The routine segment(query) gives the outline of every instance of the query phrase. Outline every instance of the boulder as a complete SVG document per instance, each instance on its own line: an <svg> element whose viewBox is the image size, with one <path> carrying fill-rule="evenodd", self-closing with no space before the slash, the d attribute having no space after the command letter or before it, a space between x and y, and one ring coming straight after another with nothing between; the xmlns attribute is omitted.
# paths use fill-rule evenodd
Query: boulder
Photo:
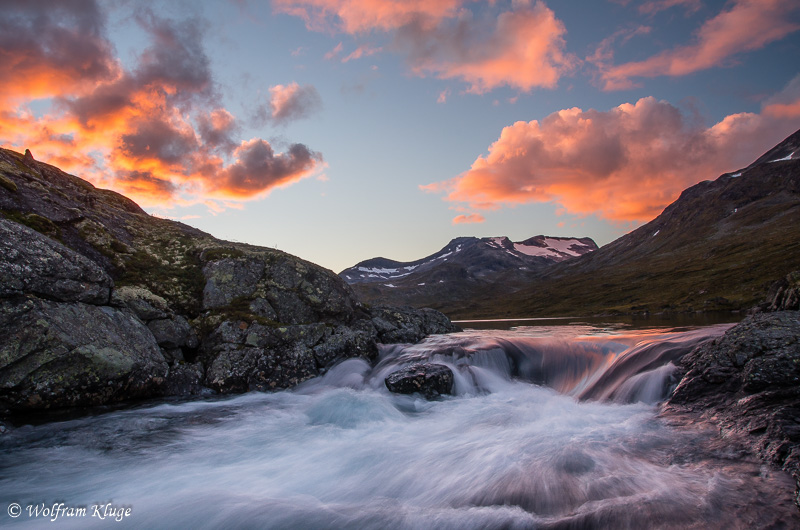
<svg viewBox="0 0 800 530"><path fill-rule="evenodd" d="M454 382L453 372L447 366L434 363L417 363L394 372L384 379L388 389L394 393L408 394L419 393L429 399L446 394L452 394Z"/></svg>
<svg viewBox="0 0 800 530"><path fill-rule="evenodd" d="M197 335L192 328L187 320L182 315L175 315L170 318L152 320L147 323L147 327L151 332L159 346L163 348L170 349L183 348L194 349L198 347L199 341Z"/></svg>
<svg viewBox="0 0 800 530"><path fill-rule="evenodd" d="M157 319L164 319L168 317L170 312L169 306L165 299L142 287L126 286L116 288L112 293L111 298L111 305L119 307L126 307L132 311L144 322Z"/></svg>
<svg viewBox="0 0 800 530"><path fill-rule="evenodd" d="M61 302L83 302L93 304L103 304L108 303L113 282L111 278L93 261L38 232L15 222L0 218L0 297L6 297L30 294Z"/></svg>
<svg viewBox="0 0 800 530"><path fill-rule="evenodd" d="M377 331L378 335L378 342L386 344L397 343L415 343L432 334L440 334L460 331L459 327L453 324L445 315L438 311L429 308L417 309L409 307L377 307L370 310L372 323Z"/></svg>
<svg viewBox="0 0 800 530"><path fill-rule="evenodd" d="M666 405L666 410L698 414L708 421L717 424L726 436L742 441L753 452L763 459L784 469L800 481L800 310L752 314L721 337L696 348L681 360L678 375L683 377Z"/></svg>
<svg viewBox="0 0 800 530"><path fill-rule="evenodd" d="M63 303L33 298L21 302L0 301L0 334L3 338L0 348L0 410L13 411L93 405L160 394L168 367L152 334L131 311L105 306L96 306L79 302Z"/></svg>
<svg viewBox="0 0 800 530"><path fill-rule="evenodd" d="M377 352L374 328L365 320L358 321L351 325L340 325L336 327L320 323L280 326L262 324L256 320L244 321L227 320L218 324L209 334L202 346L201 357L209 367L204 383L220 393L239 392L250 390L272 390L288 388L322 373L338 361L353 357L374 358Z"/></svg>

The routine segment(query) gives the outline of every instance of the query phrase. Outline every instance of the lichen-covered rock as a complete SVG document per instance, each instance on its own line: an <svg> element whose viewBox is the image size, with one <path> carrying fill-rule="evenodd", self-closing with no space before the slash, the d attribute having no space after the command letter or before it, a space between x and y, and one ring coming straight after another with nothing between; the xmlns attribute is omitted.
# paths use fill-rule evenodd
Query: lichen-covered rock
<svg viewBox="0 0 800 530"><path fill-rule="evenodd" d="M197 363L180 363L170 366L163 388L163 394L171 396L176 396L197 395L212 391L204 386L204 371L202 363Z"/></svg>
<svg viewBox="0 0 800 530"><path fill-rule="evenodd" d="M76 301L95 304L108 303L113 281L96 263L59 243L29 228L14 222L0 218L0 298L25 294L31 294L63 302Z"/></svg>
<svg viewBox="0 0 800 530"><path fill-rule="evenodd" d="M699 414L706 420L718 424L724 433L741 441L765 460L782 467L796 478L800 493L800 311L784 311L772 313L760 313L750 316L729 330L721 337L699 347L681 360L678 376L683 375L665 410Z"/></svg>
<svg viewBox="0 0 800 530"><path fill-rule="evenodd" d="M287 388L320 374L333 364L346 358L359 357L370 359L376 356L375 331L368 320L361 320L350 326L342 325L335 327L321 323L280 326L268 326L255 321L223 321L211 332L203 344L202 358L209 367L205 381L208 386L223 393L251 390L271 390Z"/></svg>
<svg viewBox="0 0 800 530"><path fill-rule="evenodd" d="M179 222L149 216L131 200L10 150L0 149L0 213L0 262L0 400L6 412L104 403L132 398L191 394L212 389L223 393L287 388L325 371L336 362L351 357L375 358L378 342L415 342L428 334L455 330L442 314L425 310L379 310L373 314L356 299L350 287L333 272L277 250L224 241Z"/></svg>
<svg viewBox="0 0 800 530"><path fill-rule="evenodd" d="M385 378L385 385L391 392L405 394L419 393L429 399L443 395L452 394L454 382L453 372L445 365L433 363L418 363L406 367L392 373Z"/></svg>
<svg viewBox="0 0 800 530"><path fill-rule="evenodd" d="M317 321L346 322L353 318L357 304L350 289L339 277L317 266L298 259L263 250L238 251L227 253L223 258L208 262L202 270L207 282L203 292L203 308L210 309L229 307L284 324L304 324Z"/></svg>
<svg viewBox="0 0 800 530"><path fill-rule="evenodd" d="M121 307L126 307L132 311L144 322L156 319L163 319L168 317L170 310L168 304L165 299L141 287L127 286L123 286L116 289L112 292L110 305Z"/></svg>
<svg viewBox="0 0 800 530"><path fill-rule="evenodd" d="M440 334L461 331L444 314L430 308L416 309L408 307L397 308L391 307L379 307L371 309L372 322L378 333L378 341L385 344L394 343L415 343L432 334Z"/></svg>
<svg viewBox="0 0 800 530"><path fill-rule="evenodd" d="M252 295L257 288L258 283L264 276L264 263L257 259L235 259L227 258L207 263L203 269L203 273L206 279L206 283L203 292L203 304L204 310L228 305L235 299Z"/></svg>
<svg viewBox="0 0 800 530"><path fill-rule="evenodd" d="M96 405L132 398L159 395L167 372L167 365L152 335L139 319L127 310L81 303L60 303L32 298L22 303L7 301L0 302L0 336L4 337L0 345L0 407L7 412L33 409Z"/></svg>

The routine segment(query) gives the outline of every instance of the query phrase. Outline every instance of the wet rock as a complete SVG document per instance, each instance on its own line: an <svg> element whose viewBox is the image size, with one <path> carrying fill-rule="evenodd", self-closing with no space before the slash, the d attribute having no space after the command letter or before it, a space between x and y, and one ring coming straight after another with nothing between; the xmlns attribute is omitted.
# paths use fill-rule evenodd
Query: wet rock
<svg viewBox="0 0 800 530"><path fill-rule="evenodd" d="M375 331L368 321L362 320L350 326L342 325L334 327L321 323L280 326L268 326L255 321L223 321L211 332L202 346L202 357L209 366L205 381L208 386L221 393L240 392L248 390L272 390L288 388L318 375L337 362L352 357L374 358L377 351L375 343Z"/></svg>
<svg viewBox="0 0 800 530"><path fill-rule="evenodd" d="M113 281L96 263L59 243L29 228L14 222L0 218L0 297L6 297L32 294L57 301L68 302L74 301L95 304L108 303Z"/></svg>
<svg viewBox="0 0 800 530"><path fill-rule="evenodd" d="M203 364L198 362L193 364L184 363L176 364L170 367L169 371L164 384L164 395L170 395L182 396L189 395L199 395L212 391L203 385L204 375Z"/></svg>
<svg viewBox="0 0 800 530"><path fill-rule="evenodd" d="M22 303L0 301L0 334L3 338L0 348L0 410L11 411L94 405L141 397L160 395L167 371L167 365L151 333L131 312L116 308L78 303L62 303L32 298Z"/></svg>
<svg viewBox="0 0 800 530"><path fill-rule="evenodd" d="M682 379L667 404L667 410L699 414L706 420L717 424L726 435L741 441L761 458L790 472L796 480L800 479L800 378L800 311L783 311L772 313L760 313L750 316L718 338L697 348L681 360L678 374Z"/></svg>
<svg viewBox="0 0 800 530"><path fill-rule="evenodd" d="M433 363L417 363L392 373L385 379L385 383L390 392L405 394L419 393L429 399L446 394L452 394L454 379L453 373L447 366Z"/></svg>
<svg viewBox="0 0 800 530"><path fill-rule="evenodd" d="M430 308L416 309L408 307L397 308L391 307L379 307L371 309L372 322L378 333L378 341L385 344L398 343L415 343L432 334L440 334L461 331L444 314Z"/></svg>

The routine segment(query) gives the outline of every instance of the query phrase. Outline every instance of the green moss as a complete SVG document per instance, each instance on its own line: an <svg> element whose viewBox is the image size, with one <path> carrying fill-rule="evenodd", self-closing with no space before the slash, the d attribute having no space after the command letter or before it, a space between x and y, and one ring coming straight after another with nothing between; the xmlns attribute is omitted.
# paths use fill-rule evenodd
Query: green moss
<svg viewBox="0 0 800 530"><path fill-rule="evenodd" d="M0 174L0 186L12 192L16 192L18 188L15 182Z"/></svg>
<svg viewBox="0 0 800 530"><path fill-rule="evenodd" d="M202 254L202 260L209 262L229 258L236 259L244 256L244 252L236 248L224 247L205 249Z"/></svg>
<svg viewBox="0 0 800 530"><path fill-rule="evenodd" d="M24 225L42 234L61 241L61 233L60 229L55 223L44 217L34 213L27 213L11 210L0 210L1 213L8 219Z"/></svg>
<svg viewBox="0 0 800 530"><path fill-rule="evenodd" d="M190 249L186 250L180 260L164 251L164 255L173 259L164 259L140 249L130 254L121 256L124 263L124 271L115 279L118 285L142 286L154 293L166 299L173 308L189 315L194 316L198 315L201 308L202 294L205 283L205 279L202 273L202 267L197 253Z"/></svg>
<svg viewBox="0 0 800 530"><path fill-rule="evenodd" d="M128 247L117 239L111 240L110 246L111 250L118 253L128 253L129 251Z"/></svg>

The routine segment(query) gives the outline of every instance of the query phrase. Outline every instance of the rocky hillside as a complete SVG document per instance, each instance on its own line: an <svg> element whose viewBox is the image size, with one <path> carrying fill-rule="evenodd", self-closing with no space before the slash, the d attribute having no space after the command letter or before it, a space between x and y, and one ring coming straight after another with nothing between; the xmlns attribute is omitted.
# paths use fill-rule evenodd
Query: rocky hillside
<svg viewBox="0 0 800 530"><path fill-rule="evenodd" d="M456 238L438 252L413 262L399 262L383 258L374 258L360 263L339 273L362 299L368 302L397 305L410 305L421 307L447 300L453 304L468 300L474 290L489 286L499 294L506 285L514 286L533 272L542 270L552 265L587 254L597 249L597 245L589 238L575 238L553 237L539 235L520 242L512 242L508 237L490 237L486 238L466 237ZM503 283L496 282L502 275Z"/></svg>
<svg viewBox="0 0 800 530"><path fill-rule="evenodd" d="M498 278L497 283L507 287L502 297L494 296L490 287L472 290L467 304L462 296L455 304L445 297L431 305L454 318L580 315L611 313L673 312L748 309L762 300L772 281L800 268L800 155L798 151L800 135L798 131L746 168L698 184L687 189L654 220L594 252L530 274L524 283Z"/></svg>
<svg viewBox="0 0 800 530"><path fill-rule="evenodd" d="M346 357L374 357L377 342L416 342L428 334L454 331L452 324L438 311L364 307L342 279L325 269L277 250L223 241L181 223L149 216L132 201L114 192L95 188L88 182L14 151L0 150L0 415L21 414L51 408L97 405L135 398L217 391L222 393L287 388L323 372L332 364Z"/></svg>

